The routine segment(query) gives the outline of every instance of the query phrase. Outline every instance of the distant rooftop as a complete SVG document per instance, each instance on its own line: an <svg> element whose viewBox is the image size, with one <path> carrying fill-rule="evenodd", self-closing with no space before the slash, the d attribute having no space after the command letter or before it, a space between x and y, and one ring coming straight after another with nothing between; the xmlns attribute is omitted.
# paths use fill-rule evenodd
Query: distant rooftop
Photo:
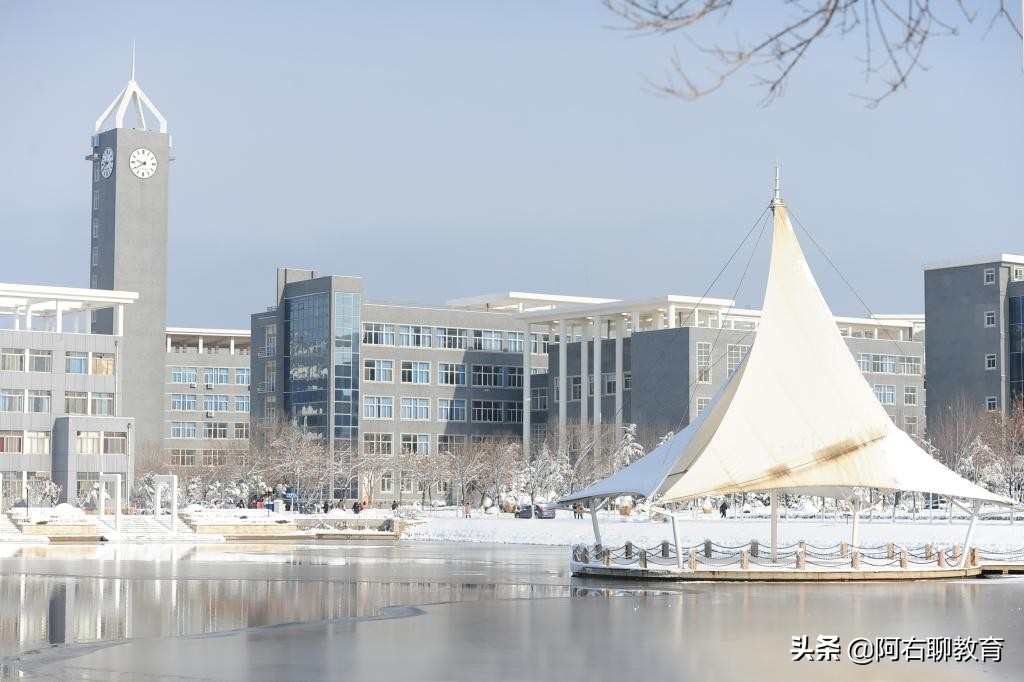
<svg viewBox="0 0 1024 682"><path fill-rule="evenodd" d="M447 305L454 307L473 310L515 312L519 313L540 310L548 310L568 306L591 305L616 302L612 299L552 294L509 291L505 292L452 299L447 301Z"/></svg>
<svg viewBox="0 0 1024 682"><path fill-rule="evenodd" d="M104 309L113 307L119 304L129 304L138 300L139 295L134 292L95 289L0 283L0 314L24 314L29 305L33 316L53 316L59 308L63 312Z"/></svg>
<svg viewBox="0 0 1024 682"><path fill-rule="evenodd" d="M1006 254L992 254L987 256L978 256L925 263L921 268L926 271L949 268L998 263L1007 263L1024 265L1024 255Z"/></svg>

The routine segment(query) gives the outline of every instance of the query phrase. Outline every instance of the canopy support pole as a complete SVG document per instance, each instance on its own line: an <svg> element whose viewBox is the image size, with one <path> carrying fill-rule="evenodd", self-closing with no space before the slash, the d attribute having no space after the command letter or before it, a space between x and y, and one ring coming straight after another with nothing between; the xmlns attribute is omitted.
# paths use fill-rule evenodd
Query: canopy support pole
<svg viewBox="0 0 1024 682"><path fill-rule="evenodd" d="M964 569L969 552L970 543L972 540L975 527L979 514L980 505L978 500L974 500L972 505L970 521L961 553L959 567Z"/></svg>
<svg viewBox="0 0 1024 682"><path fill-rule="evenodd" d="M597 515L597 509L596 498L590 497L588 501L590 507L593 529L597 546L602 544Z"/></svg>
<svg viewBox="0 0 1024 682"><path fill-rule="evenodd" d="M769 491L771 516L770 531L771 557L772 562L777 561L777 537L779 512L778 505L778 493L775 491Z"/></svg>
<svg viewBox="0 0 1024 682"><path fill-rule="evenodd" d="M860 503L859 497L854 499L853 508L852 533L851 543L852 547L857 548L859 541L859 525Z"/></svg>
<svg viewBox="0 0 1024 682"><path fill-rule="evenodd" d="M675 513L670 514L673 536L673 540L675 547L677 568L682 570L683 564L679 535L677 517Z"/></svg>

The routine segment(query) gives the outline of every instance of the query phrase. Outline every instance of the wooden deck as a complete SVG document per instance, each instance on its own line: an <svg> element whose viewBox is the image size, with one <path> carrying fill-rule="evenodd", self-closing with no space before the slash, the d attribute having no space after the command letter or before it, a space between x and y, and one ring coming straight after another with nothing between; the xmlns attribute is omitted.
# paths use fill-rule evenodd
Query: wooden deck
<svg viewBox="0 0 1024 682"><path fill-rule="evenodd" d="M665 568L646 569L597 565L585 565L573 563L572 576L610 578L625 580L681 581L766 582L824 582L934 580L944 580L980 577L986 575L1024 574L1024 564L1005 564L989 563L967 568L945 568L871 569L819 570L773 569L761 568L749 570L722 568L692 570Z"/></svg>

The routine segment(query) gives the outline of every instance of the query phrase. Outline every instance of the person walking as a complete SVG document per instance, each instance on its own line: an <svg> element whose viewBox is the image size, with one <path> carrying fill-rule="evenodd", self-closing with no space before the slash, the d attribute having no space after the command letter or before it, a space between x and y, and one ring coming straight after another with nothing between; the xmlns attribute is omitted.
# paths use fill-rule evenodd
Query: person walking
<svg viewBox="0 0 1024 682"><path fill-rule="evenodd" d="M464 505L464 518L471 518L471 507L470 505L467 501Z"/></svg>
<svg viewBox="0 0 1024 682"><path fill-rule="evenodd" d="M354 514L358 515L360 512L360 505L358 501L359 500L357 500L353 502L352 510Z"/></svg>
<svg viewBox="0 0 1024 682"><path fill-rule="evenodd" d="M727 502L723 500L719 508L719 510L723 519L727 517L727 510L729 506Z"/></svg>

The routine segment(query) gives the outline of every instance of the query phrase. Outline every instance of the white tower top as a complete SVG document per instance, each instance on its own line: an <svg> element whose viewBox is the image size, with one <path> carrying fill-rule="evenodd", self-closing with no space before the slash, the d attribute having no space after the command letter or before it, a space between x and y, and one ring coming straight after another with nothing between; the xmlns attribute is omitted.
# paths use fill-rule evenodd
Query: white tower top
<svg viewBox="0 0 1024 682"><path fill-rule="evenodd" d="M133 42L131 65L131 74L128 83L97 120L95 126L94 132L99 133L113 116L113 125L107 128L123 128L125 115L130 105L134 106L140 130L148 130L143 107L149 111L159 124L159 132L167 134L167 121L143 91L135 79L135 47Z"/></svg>
<svg viewBox="0 0 1024 682"><path fill-rule="evenodd" d="M771 205L774 206L783 204L781 196L781 177L779 164L777 164L775 168L775 183Z"/></svg>

